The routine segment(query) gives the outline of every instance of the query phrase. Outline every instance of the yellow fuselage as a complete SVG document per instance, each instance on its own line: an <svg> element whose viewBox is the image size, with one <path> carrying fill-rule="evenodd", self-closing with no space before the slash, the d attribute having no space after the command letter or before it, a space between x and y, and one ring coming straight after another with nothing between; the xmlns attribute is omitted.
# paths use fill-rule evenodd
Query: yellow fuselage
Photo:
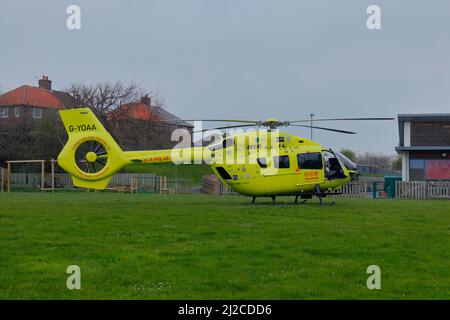
<svg viewBox="0 0 450 320"><path fill-rule="evenodd" d="M265 131L257 131L226 139L232 139L231 145L227 146L220 143L208 147L186 148L149 151L125 152L126 158L135 159L130 162L146 164L170 162L198 163L205 162L211 164L214 172L222 182L232 190L247 196L263 196L295 194L314 191L318 185L322 191L334 190L350 181L350 175L345 166L340 165L344 174L339 178L327 179L325 172L325 160L322 153L329 151L314 141L286 133L273 133ZM310 169L301 167L298 162L298 156L304 154L319 154L322 162L321 168ZM285 167L276 164L275 157L289 158L288 164L284 161ZM257 159L265 158L266 165L262 166ZM239 140L244 141L243 148L239 148ZM275 135L276 139L272 139L271 135Z"/></svg>

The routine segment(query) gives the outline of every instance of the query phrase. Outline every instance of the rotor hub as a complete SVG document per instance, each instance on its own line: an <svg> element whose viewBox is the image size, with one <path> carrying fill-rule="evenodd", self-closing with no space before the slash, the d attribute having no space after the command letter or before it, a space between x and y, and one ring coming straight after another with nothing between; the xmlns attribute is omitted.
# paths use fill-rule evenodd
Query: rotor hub
<svg viewBox="0 0 450 320"><path fill-rule="evenodd" d="M93 162L97 161L97 159L98 157L96 153L92 151L91 151L86 154L86 160L91 163L95 163Z"/></svg>
<svg viewBox="0 0 450 320"><path fill-rule="evenodd" d="M269 118L259 124L270 129L275 129L282 126L286 126L289 125L289 122L285 121L280 121L277 119L273 118Z"/></svg>

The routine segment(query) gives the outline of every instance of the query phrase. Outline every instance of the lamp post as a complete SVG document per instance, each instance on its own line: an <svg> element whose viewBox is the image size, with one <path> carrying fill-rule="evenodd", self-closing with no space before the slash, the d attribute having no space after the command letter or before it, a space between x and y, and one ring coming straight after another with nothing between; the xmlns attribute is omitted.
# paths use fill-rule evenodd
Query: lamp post
<svg viewBox="0 0 450 320"><path fill-rule="evenodd" d="M311 124L310 133L310 138L312 141L313 137L313 127L312 129L313 123L313 117L316 115L312 113L310 113L310 119L311 117L310 124L311 122L310 126Z"/></svg>

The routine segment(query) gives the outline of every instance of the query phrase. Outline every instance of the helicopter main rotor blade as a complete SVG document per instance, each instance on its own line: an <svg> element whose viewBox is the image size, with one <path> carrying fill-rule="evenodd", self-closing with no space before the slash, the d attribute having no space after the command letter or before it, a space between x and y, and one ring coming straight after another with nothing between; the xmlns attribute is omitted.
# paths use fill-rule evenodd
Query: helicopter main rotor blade
<svg viewBox="0 0 450 320"><path fill-rule="evenodd" d="M316 129L329 131L341 133L350 134L356 134L356 132L353 132L344 130L328 128L324 127L311 126L303 125L289 125L292 126L296 127L311 128Z"/></svg>
<svg viewBox="0 0 450 320"><path fill-rule="evenodd" d="M192 132L196 133L199 132L203 132L213 130L229 129L234 128L251 127L256 126L256 124L249 124L245 125L246 124L242 125L237 125L229 126L219 127L207 129L195 131Z"/></svg>
<svg viewBox="0 0 450 320"><path fill-rule="evenodd" d="M355 121L378 120L395 120L395 118L383 117L359 117L355 118L326 118L312 119L313 122L318 121ZM289 121L289 123L294 123L311 122L311 119L302 119L304 120L299 120Z"/></svg>
<svg viewBox="0 0 450 320"><path fill-rule="evenodd" d="M181 119L179 120L160 120L158 121L165 122L171 122L175 123L186 122L190 121L191 122L195 121L210 122L224 122L243 123L248 123L257 124L261 122L259 121L247 120L227 119Z"/></svg>

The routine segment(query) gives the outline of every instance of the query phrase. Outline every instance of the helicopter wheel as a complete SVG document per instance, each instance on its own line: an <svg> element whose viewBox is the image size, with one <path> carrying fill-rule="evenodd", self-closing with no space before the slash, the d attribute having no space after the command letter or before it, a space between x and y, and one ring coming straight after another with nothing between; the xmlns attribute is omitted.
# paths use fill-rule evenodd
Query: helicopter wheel
<svg viewBox="0 0 450 320"><path fill-rule="evenodd" d="M88 140L79 145L75 153L75 161L77 165L78 169L86 174L94 174L101 171L106 165L108 160L108 154L104 146L99 142L95 140Z"/></svg>

